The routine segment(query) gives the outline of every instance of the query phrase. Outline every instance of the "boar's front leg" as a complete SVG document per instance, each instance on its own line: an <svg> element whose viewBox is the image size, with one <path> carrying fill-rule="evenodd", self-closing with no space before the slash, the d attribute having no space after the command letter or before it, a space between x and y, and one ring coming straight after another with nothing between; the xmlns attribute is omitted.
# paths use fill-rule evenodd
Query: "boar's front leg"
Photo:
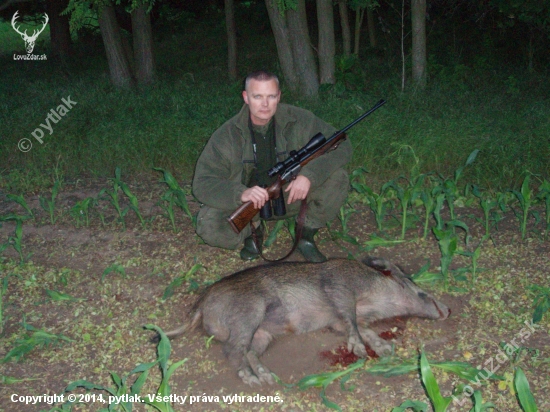
<svg viewBox="0 0 550 412"><path fill-rule="evenodd" d="M326 284L324 289L338 315L345 327L348 335L348 350L353 352L356 355L363 358L367 356L367 353L365 347L358 330L356 320L356 309L355 298L352 291L349 290L341 285Z"/></svg>
<svg viewBox="0 0 550 412"><path fill-rule="evenodd" d="M371 329L362 325L358 325L360 335L364 342L368 344L377 355L381 356L391 354L392 346L387 342L381 338Z"/></svg>

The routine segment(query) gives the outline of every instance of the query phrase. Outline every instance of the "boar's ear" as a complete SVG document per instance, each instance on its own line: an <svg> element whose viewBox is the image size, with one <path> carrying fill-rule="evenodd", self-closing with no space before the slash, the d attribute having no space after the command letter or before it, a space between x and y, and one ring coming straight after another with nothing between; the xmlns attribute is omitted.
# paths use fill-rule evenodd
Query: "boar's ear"
<svg viewBox="0 0 550 412"><path fill-rule="evenodd" d="M378 271L382 272L387 271L391 271L391 266L390 262L383 258L377 257L368 257L363 260L363 261L366 265Z"/></svg>
<svg viewBox="0 0 550 412"><path fill-rule="evenodd" d="M393 263L384 258L376 257L367 257L363 262L368 266L383 273L388 275L391 274L396 274L400 275L404 277L408 277L400 266Z"/></svg>

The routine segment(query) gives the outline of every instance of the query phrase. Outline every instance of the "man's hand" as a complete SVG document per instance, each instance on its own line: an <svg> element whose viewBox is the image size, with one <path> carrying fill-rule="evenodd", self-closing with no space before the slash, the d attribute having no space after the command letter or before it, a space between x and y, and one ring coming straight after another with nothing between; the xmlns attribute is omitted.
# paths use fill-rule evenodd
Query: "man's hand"
<svg viewBox="0 0 550 412"><path fill-rule="evenodd" d="M247 189L242 193L241 197L241 201L244 203L250 201L252 201L256 209L260 209L269 199L269 196L267 190L258 186L254 186Z"/></svg>
<svg viewBox="0 0 550 412"><path fill-rule="evenodd" d="M308 194L311 184L310 180L306 176L298 175L295 180L290 183L285 191L290 193L287 200L287 204L290 204L297 200L302 200L306 198Z"/></svg>

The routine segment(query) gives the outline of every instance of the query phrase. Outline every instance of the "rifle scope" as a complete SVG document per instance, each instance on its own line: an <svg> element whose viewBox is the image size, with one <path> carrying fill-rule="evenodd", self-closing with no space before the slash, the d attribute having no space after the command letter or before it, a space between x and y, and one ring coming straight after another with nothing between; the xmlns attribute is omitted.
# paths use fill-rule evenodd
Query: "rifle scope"
<svg viewBox="0 0 550 412"><path fill-rule="evenodd" d="M269 177L272 177L279 173L283 170L294 164L301 162L306 155L315 150L326 142L326 138L322 133L318 133L302 148L298 151L293 150L289 153L289 157L285 160L278 163L267 171Z"/></svg>

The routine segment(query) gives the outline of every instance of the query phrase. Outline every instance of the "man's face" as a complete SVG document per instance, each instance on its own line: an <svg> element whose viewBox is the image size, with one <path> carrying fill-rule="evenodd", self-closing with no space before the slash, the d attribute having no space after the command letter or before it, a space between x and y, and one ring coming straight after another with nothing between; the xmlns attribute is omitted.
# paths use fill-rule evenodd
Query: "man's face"
<svg viewBox="0 0 550 412"><path fill-rule="evenodd" d="M280 98L281 94L276 81L275 80L261 81L251 79L245 91L243 91L242 95L245 102L249 107L252 123L256 125L266 125L275 114Z"/></svg>

